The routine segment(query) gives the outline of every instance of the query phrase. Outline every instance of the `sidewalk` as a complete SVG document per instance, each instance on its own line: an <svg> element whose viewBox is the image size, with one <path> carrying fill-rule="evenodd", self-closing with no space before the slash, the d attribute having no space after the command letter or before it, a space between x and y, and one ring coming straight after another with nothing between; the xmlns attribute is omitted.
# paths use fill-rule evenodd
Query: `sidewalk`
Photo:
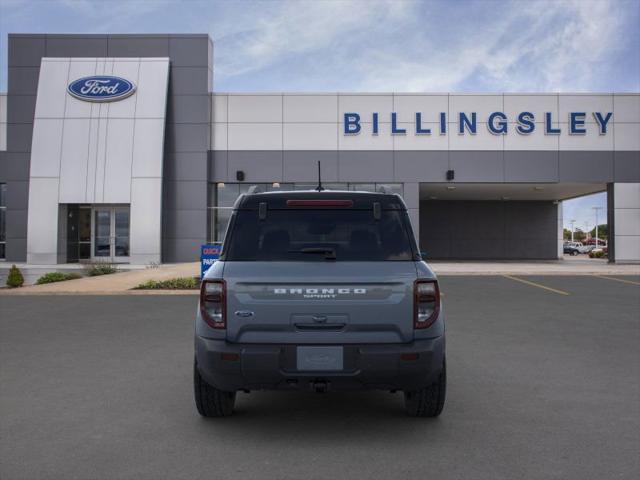
<svg viewBox="0 0 640 480"><path fill-rule="evenodd" d="M144 268L112 274L53 283L42 285L32 285L14 289L0 289L0 295L60 294L96 294L100 295L109 294L197 294L198 290L130 290L138 285L149 280L162 280L179 277L197 276L200 272L200 265L197 261L192 263L165 264L152 268Z"/></svg>
<svg viewBox="0 0 640 480"><path fill-rule="evenodd" d="M199 263L166 264L151 268L143 268L102 276L85 278L43 285L34 285L13 289L0 288L0 295L68 294L85 295L134 294L153 294L196 295L198 290L131 290L136 286L148 280L158 280L199 275ZM457 262L445 261L428 262L432 269L440 276L525 275L640 275L640 265L625 265L609 264L606 260L570 257L564 260L528 262L494 262L480 261L476 262L464 261Z"/></svg>
<svg viewBox="0 0 640 480"><path fill-rule="evenodd" d="M437 275L442 275L579 275L640 275L640 264L611 264L605 259L593 259L582 257L567 257L563 260L539 261L524 262L520 261L458 261L437 261L427 262Z"/></svg>

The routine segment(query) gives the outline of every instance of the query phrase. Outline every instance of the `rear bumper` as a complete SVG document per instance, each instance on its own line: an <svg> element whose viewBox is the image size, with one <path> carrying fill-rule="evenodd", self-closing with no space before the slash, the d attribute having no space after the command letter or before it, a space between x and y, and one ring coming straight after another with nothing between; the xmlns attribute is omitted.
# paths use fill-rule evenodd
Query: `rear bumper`
<svg viewBox="0 0 640 480"><path fill-rule="evenodd" d="M356 390L369 389L392 390L416 390L431 384L437 377L443 365L445 346L445 336L417 341L406 344L354 345L344 344L344 370L328 372L319 371L309 372L297 370L296 357L297 345L253 344L236 344L196 336L196 359L199 372L206 381L217 388L226 391L249 390L297 390L313 388L319 384L325 384L328 390ZM417 358L401 359L402 354L417 354Z"/></svg>

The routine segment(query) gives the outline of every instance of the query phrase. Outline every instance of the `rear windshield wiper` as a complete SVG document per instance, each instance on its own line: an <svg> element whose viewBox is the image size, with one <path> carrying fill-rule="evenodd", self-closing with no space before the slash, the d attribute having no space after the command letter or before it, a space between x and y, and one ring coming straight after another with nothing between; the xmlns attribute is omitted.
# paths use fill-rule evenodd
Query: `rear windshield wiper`
<svg viewBox="0 0 640 480"><path fill-rule="evenodd" d="M336 260L336 254L335 249L326 247L306 247L308 248L303 248L299 250L289 250L288 253L294 253L317 254L325 254L325 258L329 260Z"/></svg>

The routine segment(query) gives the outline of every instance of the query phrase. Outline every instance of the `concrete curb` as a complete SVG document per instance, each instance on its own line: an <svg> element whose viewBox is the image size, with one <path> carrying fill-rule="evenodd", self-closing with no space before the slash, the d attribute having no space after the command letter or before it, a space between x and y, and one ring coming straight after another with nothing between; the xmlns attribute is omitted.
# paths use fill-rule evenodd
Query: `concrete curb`
<svg viewBox="0 0 640 480"><path fill-rule="evenodd" d="M120 296L165 295L190 295L195 296L199 295L199 290L133 290L111 291L36 291L20 291L23 289L0 289L0 296Z"/></svg>

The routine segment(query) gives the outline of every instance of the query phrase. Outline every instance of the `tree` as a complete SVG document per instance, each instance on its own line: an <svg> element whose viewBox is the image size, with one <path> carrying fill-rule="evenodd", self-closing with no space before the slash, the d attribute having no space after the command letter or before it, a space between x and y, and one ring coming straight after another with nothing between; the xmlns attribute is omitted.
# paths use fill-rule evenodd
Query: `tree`
<svg viewBox="0 0 640 480"><path fill-rule="evenodd" d="M608 236L608 225L606 224L600 224L602 225L598 225L598 238L601 239L606 239ZM596 236L596 231L595 227L589 232L592 238Z"/></svg>
<svg viewBox="0 0 640 480"><path fill-rule="evenodd" d="M579 228L575 228L577 229L574 232L574 241L579 242L583 242L585 239L586 241L586 233Z"/></svg>

